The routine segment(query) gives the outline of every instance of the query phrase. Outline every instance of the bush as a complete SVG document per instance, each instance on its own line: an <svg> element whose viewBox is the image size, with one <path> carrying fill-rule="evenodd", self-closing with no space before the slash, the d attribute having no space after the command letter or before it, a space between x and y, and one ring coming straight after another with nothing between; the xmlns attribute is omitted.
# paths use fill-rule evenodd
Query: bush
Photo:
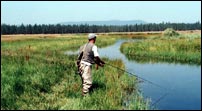
<svg viewBox="0 0 202 111"><path fill-rule="evenodd" d="M179 33L177 32L172 28L166 28L168 29L164 30L163 35L168 37L179 36Z"/></svg>

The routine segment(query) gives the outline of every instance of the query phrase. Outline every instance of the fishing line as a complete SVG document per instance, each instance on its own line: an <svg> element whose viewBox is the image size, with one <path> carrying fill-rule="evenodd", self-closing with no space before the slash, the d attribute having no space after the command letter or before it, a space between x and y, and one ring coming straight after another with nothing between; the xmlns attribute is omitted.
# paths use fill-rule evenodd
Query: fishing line
<svg viewBox="0 0 202 111"><path fill-rule="evenodd" d="M160 88L168 90L167 89L167 88L161 86L148 80L138 76L132 73L122 69L113 65L106 63L105 64L107 65L120 70L134 76L143 80L143 81L147 81L147 82ZM155 101L153 102L151 106L152 106L156 105L159 101L166 97L169 93L168 92L166 93L160 97Z"/></svg>
<svg viewBox="0 0 202 111"><path fill-rule="evenodd" d="M154 85L163 89L168 89L166 88L161 86L148 80L138 76L132 73L127 71L120 68L107 63L105 63L105 64L120 70L129 74L143 80L144 81L146 81L151 84Z"/></svg>
<svg viewBox="0 0 202 111"><path fill-rule="evenodd" d="M155 105L166 96L170 93L166 93L163 95L153 103L152 104L151 106L154 106Z"/></svg>

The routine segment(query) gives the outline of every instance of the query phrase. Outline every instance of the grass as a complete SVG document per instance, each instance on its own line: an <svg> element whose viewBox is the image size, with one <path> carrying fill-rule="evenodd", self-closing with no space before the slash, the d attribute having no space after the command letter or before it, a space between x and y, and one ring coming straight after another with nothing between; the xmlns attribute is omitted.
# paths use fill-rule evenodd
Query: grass
<svg viewBox="0 0 202 111"><path fill-rule="evenodd" d="M6 38L4 35L1 41L1 109L8 110L31 109L29 110L38 109L57 109L63 109L67 110L72 109L138 109L149 109L149 101L144 99L138 89L136 78L130 76L116 69L106 66L97 70L93 66L93 90L89 96L83 98L81 95L81 90L82 88L80 76L75 74L76 69L75 60L77 56L73 55L66 56L63 52L70 50L77 50L83 44L87 42L85 34L72 34L70 35L58 35L52 36L53 35L44 36L46 35L35 36L27 35L28 39L22 35L18 36L18 35ZM99 47L104 47L114 43L119 37L108 35L100 35L95 44ZM124 65L121 60L110 60L106 58L102 58L107 62L116 65L116 66L124 69Z"/></svg>
<svg viewBox="0 0 202 111"><path fill-rule="evenodd" d="M157 39L149 39L144 41L138 42L130 42L122 44L121 48L120 49L122 53L126 54L129 59L131 59L139 61L142 59L143 60L149 60L153 59L154 62L155 60L155 59L159 61L168 61L173 62L173 61L177 62L195 64L201 64L201 35L197 34L181 34L181 35L170 38L171 37L166 37L164 36Z"/></svg>

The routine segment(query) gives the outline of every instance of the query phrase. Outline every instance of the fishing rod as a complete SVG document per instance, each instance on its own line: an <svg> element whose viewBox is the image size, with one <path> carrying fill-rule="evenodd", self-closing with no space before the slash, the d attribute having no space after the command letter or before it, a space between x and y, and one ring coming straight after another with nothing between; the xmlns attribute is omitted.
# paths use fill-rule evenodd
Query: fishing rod
<svg viewBox="0 0 202 111"><path fill-rule="evenodd" d="M138 76L132 73L127 71L115 66L108 63L104 63L107 65L115 68L127 73L138 78L144 80L142 81L146 81L151 84L161 88L164 89L168 89L166 88L161 86L148 80Z"/></svg>

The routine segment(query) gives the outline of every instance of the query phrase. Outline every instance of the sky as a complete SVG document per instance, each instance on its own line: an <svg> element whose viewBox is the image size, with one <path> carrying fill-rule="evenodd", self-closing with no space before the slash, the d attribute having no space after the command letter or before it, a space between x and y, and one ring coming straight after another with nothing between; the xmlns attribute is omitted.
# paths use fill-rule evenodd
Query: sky
<svg viewBox="0 0 202 111"><path fill-rule="evenodd" d="M54 24L62 22L88 21L96 21L117 20L142 20L149 23L160 23L164 22L179 23L194 23L198 21L201 22L201 1L1 1L1 23L12 24L18 25L23 23L24 24Z"/></svg>

